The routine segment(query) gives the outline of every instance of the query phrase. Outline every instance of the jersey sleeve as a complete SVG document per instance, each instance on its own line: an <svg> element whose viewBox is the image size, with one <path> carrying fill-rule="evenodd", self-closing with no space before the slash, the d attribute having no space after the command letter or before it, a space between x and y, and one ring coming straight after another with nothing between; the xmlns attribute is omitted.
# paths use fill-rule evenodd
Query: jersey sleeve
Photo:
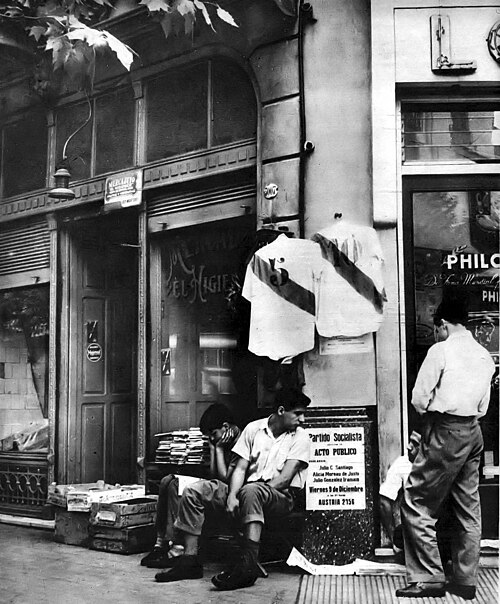
<svg viewBox="0 0 500 604"><path fill-rule="evenodd" d="M255 256L254 256L247 266L245 276L244 282L242 290L242 296L249 301L251 301L253 296L253 282L254 276L252 266L253 265Z"/></svg>

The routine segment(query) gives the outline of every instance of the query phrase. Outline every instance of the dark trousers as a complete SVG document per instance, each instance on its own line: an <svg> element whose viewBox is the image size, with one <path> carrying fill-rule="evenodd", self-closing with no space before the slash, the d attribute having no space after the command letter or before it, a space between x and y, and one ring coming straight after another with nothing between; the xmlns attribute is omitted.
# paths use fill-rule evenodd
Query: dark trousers
<svg viewBox="0 0 500 604"><path fill-rule="evenodd" d="M456 530L450 544L453 567L453 580L460 585L476 585L478 571L481 533L481 512L478 488L479 484L479 467L483 443L480 427L475 418L462 418L445 414L430 413L426 416L420 449L405 486L402 516L408 582L444 582L445 578L441 562L436 535L436 524L445 501L449 496L449 509Z"/></svg>

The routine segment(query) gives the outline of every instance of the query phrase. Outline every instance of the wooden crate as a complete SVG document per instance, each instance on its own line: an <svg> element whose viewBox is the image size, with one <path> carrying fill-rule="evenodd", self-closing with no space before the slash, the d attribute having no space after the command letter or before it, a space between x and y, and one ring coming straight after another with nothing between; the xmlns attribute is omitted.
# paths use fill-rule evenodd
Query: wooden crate
<svg viewBox="0 0 500 604"><path fill-rule="evenodd" d="M66 544L87 547L90 541L89 532L89 518L90 514L87 512L70 512L62 508L55 507L55 541Z"/></svg>
<svg viewBox="0 0 500 604"><path fill-rule="evenodd" d="M121 528L151 524L155 522L157 505L157 497L150 497L141 498L112 503L93 503L91 507L90 516L90 523L95 526L117 528Z"/></svg>
<svg viewBox="0 0 500 604"><path fill-rule="evenodd" d="M90 527L91 538L90 541L90 548L92 549L121 554L130 554L144 552L150 550L154 544L156 537L156 529L154 524L148 524L139 526L120 528L112 528L96 526L96 525Z"/></svg>

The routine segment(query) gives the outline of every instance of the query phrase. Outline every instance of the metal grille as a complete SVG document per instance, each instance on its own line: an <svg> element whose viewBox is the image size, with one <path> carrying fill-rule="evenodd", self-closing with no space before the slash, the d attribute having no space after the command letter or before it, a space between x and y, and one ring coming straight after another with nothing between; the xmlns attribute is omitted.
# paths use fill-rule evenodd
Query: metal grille
<svg viewBox="0 0 500 604"><path fill-rule="evenodd" d="M50 265L50 236L45 219L20 226L11 226L0 228L0 276L15 273L23 272L35 269L48 268Z"/></svg>
<svg viewBox="0 0 500 604"><path fill-rule="evenodd" d="M47 462L44 456L37 457L32 454L26 458L21 452L14 455L0 456L0 508L25 507L40 507L46 504L48 485L48 475Z"/></svg>
<svg viewBox="0 0 500 604"><path fill-rule="evenodd" d="M402 600L395 596L395 590L406 585L406 580L404 575L398 576L306 576L302 577L296 604L328 604L332 603L347 604L407 604L460 604L464 602L462 598L448 593L442 598L427 597L423 598L406 598ZM481 568L479 572L477 591L475 602L479 604L496 604L498 600L498 569L488 568Z"/></svg>
<svg viewBox="0 0 500 604"><path fill-rule="evenodd" d="M236 186L225 186L199 191L184 192L171 195L167 198L152 201L148 205L148 217L163 215L207 206L220 204L255 196L256 192L254 183Z"/></svg>

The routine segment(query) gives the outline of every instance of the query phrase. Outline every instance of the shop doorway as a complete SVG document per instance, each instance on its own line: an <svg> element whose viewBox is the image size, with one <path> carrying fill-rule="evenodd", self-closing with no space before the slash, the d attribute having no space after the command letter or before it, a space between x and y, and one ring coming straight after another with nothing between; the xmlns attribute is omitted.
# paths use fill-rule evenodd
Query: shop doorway
<svg viewBox="0 0 500 604"><path fill-rule="evenodd" d="M247 349L249 308L241 293L247 259L255 239L255 217L248 216L177 229L153 241L152 292L153 301L152 374L151 399L156 402L150 408L150 449L153 454L156 446L155 434L199 425L200 416L214 402L222 402L233 411L236 421L243 424L256 413L256 366Z"/></svg>
<svg viewBox="0 0 500 604"><path fill-rule="evenodd" d="M137 337L136 317L137 301L137 221L136 216L125 214L75 222L70 227L71 254L69 275L70 291L69 351L68 454L68 477L71 482L93 482L101 479L109 483L126 484L135 481L134 457L136 434L136 359Z"/></svg>
<svg viewBox="0 0 500 604"><path fill-rule="evenodd" d="M500 188L497 176L472 176L468 177L427 177L406 179L404 183L405 260L406 320L409 431L420 428L419 419L411 404L411 394L419 368L434 341L433 316L443 296L457 295L466 298L469 306L469 320L467 327L475 339L489 351L497 369L492 381L489 409L481 424L484 440L480 490L483 509L483 538L494 538L498 533L498 515L489 513L488 509L498 509L498 481L500 473L499 446L499 392L498 388L499 346L499 265Z"/></svg>

